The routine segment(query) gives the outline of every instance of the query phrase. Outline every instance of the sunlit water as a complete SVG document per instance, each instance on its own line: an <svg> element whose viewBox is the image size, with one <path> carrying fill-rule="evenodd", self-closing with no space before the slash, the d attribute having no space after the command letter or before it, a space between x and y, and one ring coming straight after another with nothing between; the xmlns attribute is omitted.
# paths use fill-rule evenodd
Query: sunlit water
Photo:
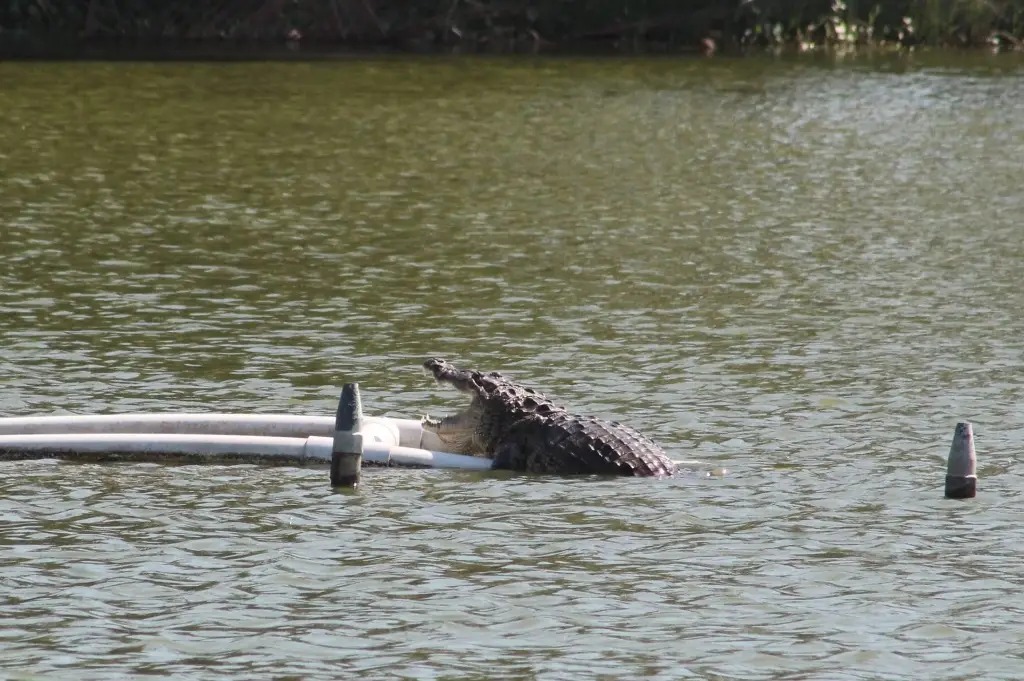
<svg viewBox="0 0 1024 681"><path fill-rule="evenodd" d="M1024 437L1020 380L1024 300L1024 74L1014 58L945 55L855 60L342 60L302 64L0 64L0 362L3 415L191 410L331 414L341 383L358 379L371 413L411 416L454 408L459 398L431 387L418 364L432 354L505 372L581 411L629 421L684 457L731 469L725 479L603 480L404 470L369 470L359 493L331 493L322 469L67 464L50 461L0 463L0 677L104 679L159 675L181 679L486 678L957 679L1020 678L1024 523L1015 468ZM979 497L967 503L942 500L945 455L957 420L974 421L981 465Z"/></svg>

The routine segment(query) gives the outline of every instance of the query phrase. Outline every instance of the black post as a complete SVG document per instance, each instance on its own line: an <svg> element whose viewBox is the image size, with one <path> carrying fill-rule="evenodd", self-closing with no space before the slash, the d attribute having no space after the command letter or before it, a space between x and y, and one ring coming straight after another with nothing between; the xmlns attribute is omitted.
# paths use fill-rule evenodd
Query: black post
<svg viewBox="0 0 1024 681"><path fill-rule="evenodd" d="M360 480L361 461L363 449L361 429L362 425L361 399L357 382L344 385L339 402L336 418L331 460L330 483L332 487L357 487Z"/></svg>
<svg viewBox="0 0 1024 681"><path fill-rule="evenodd" d="M972 424L968 422L960 422L956 427L950 452L948 458L945 485L945 498L975 498L977 481L976 468L976 456Z"/></svg>

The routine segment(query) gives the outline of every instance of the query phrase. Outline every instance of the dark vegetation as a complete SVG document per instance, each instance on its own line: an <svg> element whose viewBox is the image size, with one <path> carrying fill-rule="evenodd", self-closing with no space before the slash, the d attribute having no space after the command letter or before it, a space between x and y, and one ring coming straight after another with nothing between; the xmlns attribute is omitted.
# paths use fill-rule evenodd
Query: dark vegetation
<svg viewBox="0 0 1024 681"><path fill-rule="evenodd" d="M322 45L428 51L460 50L493 52L578 50L635 51L742 49L757 46L835 47L940 45L1021 48L1024 35L1024 0L670 0L0 0L0 40L21 38L84 41L213 42L287 43L293 46Z"/></svg>

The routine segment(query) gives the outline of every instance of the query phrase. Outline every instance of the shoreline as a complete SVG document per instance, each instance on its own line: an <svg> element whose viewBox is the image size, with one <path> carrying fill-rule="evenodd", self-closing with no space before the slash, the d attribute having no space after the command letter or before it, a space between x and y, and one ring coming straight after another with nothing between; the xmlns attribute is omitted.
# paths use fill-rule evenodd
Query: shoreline
<svg viewBox="0 0 1024 681"><path fill-rule="evenodd" d="M459 45L425 46L390 45L348 41L293 41L276 39L214 40L73 39L44 40L32 39L10 39L10 34L0 34L0 61L226 61L237 62L260 61L324 61L369 58L422 57L427 58L467 57L614 58L650 58L667 57L696 58L721 57L728 58L769 57L890 56L953 53L968 55L1024 55L1024 49L990 45L948 46L906 46L888 43L855 45L839 44L785 44L762 46L681 45L639 42L628 46L582 41L546 45L538 49L513 49L501 50Z"/></svg>

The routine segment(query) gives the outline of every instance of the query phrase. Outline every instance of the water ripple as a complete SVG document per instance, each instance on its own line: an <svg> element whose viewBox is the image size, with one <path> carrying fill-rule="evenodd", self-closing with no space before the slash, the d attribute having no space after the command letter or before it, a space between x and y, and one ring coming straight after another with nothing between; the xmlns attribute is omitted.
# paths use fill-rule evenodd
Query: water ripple
<svg viewBox="0 0 1024 681"><path fill-rule="evenodd" d="M1020 507L1015 453L1024 441L1018 383L1021 292L1022 81L1014 68L930 66L925 56L908 55L877 63L722 61L362 61L316 64L0 64L7 100L0 116L5 267L0 269L0 411L10 414L185 410L329 413L345 380L360 380L369 411L401 416L448 409L458 399L429 385L418 366L424 356L441 355L504 371L582 410L633 422L679 455L732 469L726 478L620 481L428 471L369 470L360 493L331 493L320 470L0 461L0 669L25 676L94 680L158 674L182 679L403 678L1011 679L1019 676ZM966 505L941 499L943 460L954 422L973 420L981 456L981 495Z"/></svg>

